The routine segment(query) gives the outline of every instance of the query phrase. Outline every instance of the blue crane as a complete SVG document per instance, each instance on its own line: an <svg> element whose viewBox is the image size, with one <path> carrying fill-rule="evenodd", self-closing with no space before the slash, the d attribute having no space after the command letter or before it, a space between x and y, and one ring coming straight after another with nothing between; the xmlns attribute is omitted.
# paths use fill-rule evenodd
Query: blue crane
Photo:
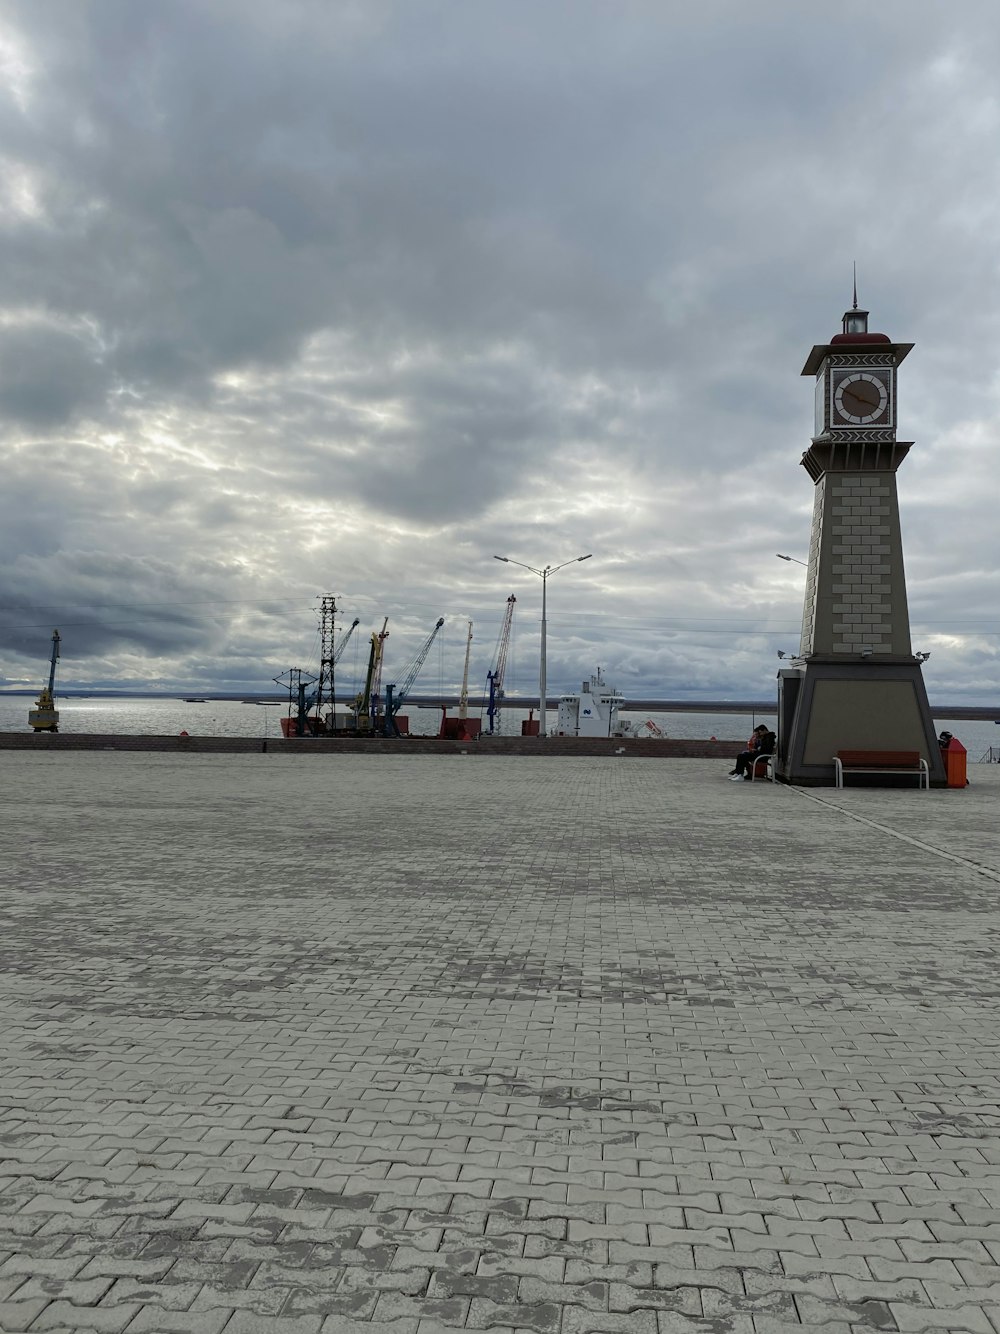
<svg viewBox="0 0 1000 1334"><path fill-rule="evenodd" d="M444 622L443 616L437 622L412 663L410 665L402 682L398 687L394 683L386 686L383 732L385 736L400 736L400 732L395 720L401 706L407 697L424 663L437 634Z"/></svg>
<svg viewBox="0 0 1000 1334"><path fill-rule="evenodd" d="M513 594L508 597L506 609L496 649L494 670L487 672L487 683L489 700L487 710L490 734L500 730L499 713L504 694L503 684L504 680L512 622L516 598Z"/></svg>

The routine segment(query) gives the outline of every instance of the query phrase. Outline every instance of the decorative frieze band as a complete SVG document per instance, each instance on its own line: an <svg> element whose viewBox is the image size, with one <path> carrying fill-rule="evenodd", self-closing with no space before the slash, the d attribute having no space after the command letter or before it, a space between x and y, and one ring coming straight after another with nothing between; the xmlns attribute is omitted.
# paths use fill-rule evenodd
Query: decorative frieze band
<svg viewBox="0 0 1000 1334"><path fill-rule="evenodd" d="M891 352L875 353L830 354L827 360L828 365L836 367L840 366L879 367L892 366L896 364L896 358Z"/></svg>
<svg viewBox="0 0 1000 1334"><path fill-rule="evenodd" d="M895 438L895 430L888 428L873 428L855 429L844 427L836 426L830 428L821 436L813 439L825 441L833 440L839 443L892 443Z"/></svg>

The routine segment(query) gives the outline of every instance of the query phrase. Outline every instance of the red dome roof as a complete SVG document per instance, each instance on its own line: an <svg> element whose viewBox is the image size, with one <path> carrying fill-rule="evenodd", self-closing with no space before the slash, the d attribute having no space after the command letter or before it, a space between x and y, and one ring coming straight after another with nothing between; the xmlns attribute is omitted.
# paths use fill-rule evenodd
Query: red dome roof
<svg viewBox="0 0 1000 1334"><path fill-rule="evenodd" d="M845 344L854 345L876 343L891 343L891 339L883 333L871 332L867 333L838 333L831 337L830 345Z"/></svg>

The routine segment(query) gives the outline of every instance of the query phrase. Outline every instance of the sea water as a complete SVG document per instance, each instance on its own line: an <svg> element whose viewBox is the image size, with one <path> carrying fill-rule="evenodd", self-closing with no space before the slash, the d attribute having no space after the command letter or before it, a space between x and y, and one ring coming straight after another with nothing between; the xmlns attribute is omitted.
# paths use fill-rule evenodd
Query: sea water
<svg viewBox="0 0 1000 1334"><path fill-rule="evenodd" d="M117 735L176 735L185 730L189 735L276 738L282 736L280 719L287 711L286 703L259 704L208 699L198 704L176 698L56 697L60 733L91 733ZM743 713L623 713L623 720L630 721L639 734L654 735L645 723L650 720L668 737L683 739L709 739L731 740L737 749L744 744L756 724L764 720L774 727L775 715ZM1000 754L1000 726L986 721L952 720L943 717L934 719L937 731L948 730L967 747L969 762L979 762L993 747L995 755ZM30 732L27 720L34 697L0 695L0 732ZM405 706L411 732L415 735L436 735L440 727L441 708ZM527 711L511 709L501 711L501 734L518 736ZM555 724L555 710L549 710L549 727ZM469 708L470 717L479 717L479 710Z"/></svg>

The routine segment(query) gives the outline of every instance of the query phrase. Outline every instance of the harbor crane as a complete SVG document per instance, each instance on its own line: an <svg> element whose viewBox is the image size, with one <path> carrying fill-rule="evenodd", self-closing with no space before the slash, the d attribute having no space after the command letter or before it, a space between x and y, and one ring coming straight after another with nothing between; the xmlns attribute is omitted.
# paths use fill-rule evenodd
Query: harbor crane
<svg viewBox="0 0 1000 1334"><path fill-rule="evenodd" d="M386 686L383 732L385 736L401 736L396 720L396 716L401 706L407 697L426 659L438 632L444 623L444 618L440 617L414 660L410 665L402 682L398 687L394 683Z"/></svg>
<svg viewBox="0 0 1000 1334"><path fill-rule="evenodd" d="M52 635L52 646L48 684L41 691L34 708L29 711L28 722L35 733L46 731L53 733L58 732L59 714L54 705L54 687L56 663L60 656L60 643L61 639L58 629L54 629Z"/></svg>
<svg viewBox="0 0 1000 1334"><path fill-rule="evenodd" d="M332 635L333 617L336 609L333 598L324 598L322 612L322 633L324 644L320 677L309 677L300 668L292 668L274 680L278 684L287 686L289 693L289 714L287 720L282 720L283 733L288 736L316 735L334 729L333 669L341 657L359 621L356 617L331 651L328 646ZM322 716L322 706L329 703L330 713L325 721ZM308 696L306 692L311 684L317 687ZM317 716L309 717L312 708L317 708ZM293 696L296 711L293 719Z"/></svg>
<svg viewBox="0 0 1000 1334"><path fill-rule="evenodd" d="M276 685L287 687L289 700L287 716L281 719L282 732L285 737L311 735L315 734L316 719L308 716L310 705L307 701L306 692L310 685L315 685L317 678L310 676L300 668L293 667L273 679ZM315 692L311 698L315 701Z"/></svg>
<svg viewBox="0 0 1000 1334"><path fill-rule="evenodd" d="M516 597L512 594L508 597L506 610L497 643L494 669L487 674L488 705L487 712L489 723L488 731L492 734L499 729L499 712L504 693L503 684Z"/></svg>
<svg viewBox="0 0 1000 1334"><path fill-rule="evenodd" d="M470 720L468 716L469 688L469 668L473 631L473 622L468 620L468 627L462 685L457 716L453 718L447 717L447 703L441 703L442 717L438 735L440 739L465 740L479 739L482 724L481 719Z"/></svg>
<svg viewBox="0 0 1000 1334"><path fill-rule="evenodd" d="M354 699L353 706L357 731L371 732L378 712L384 642L388 635L386 616L381 632L373 632L370 638L370 651L365 686Z"/></svg>
<svg viewBox="0 0 1000 1334"><path fill-rule="evenodd" d="M355 629L359 623L359 618L355 618L351 624L343 634L336 647L333 657L334 665L340 660Z"/></svg>
<svg viewBox="0 0 1000 1334"><path fill-rule="evenodd" d="M462 688L460 698L458 715L461 720L467 718L468 712L468 682L470 654L473 637L473 622L469 619L464 666Z"/></svg>

